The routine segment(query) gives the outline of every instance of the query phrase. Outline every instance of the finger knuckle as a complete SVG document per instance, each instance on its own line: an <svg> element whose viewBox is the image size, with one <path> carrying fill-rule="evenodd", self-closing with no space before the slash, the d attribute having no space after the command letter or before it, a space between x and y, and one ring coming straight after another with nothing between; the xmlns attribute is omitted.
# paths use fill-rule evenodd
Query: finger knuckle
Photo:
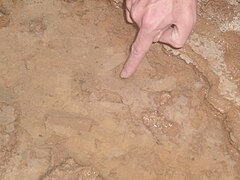
<svg viewBox="0 0 240 180"><path fill-rule="evenodd" d="M186 41L186 39L184 38L178 38L174 40L172 45L176 48L182 48L184 45Z"/></svg>

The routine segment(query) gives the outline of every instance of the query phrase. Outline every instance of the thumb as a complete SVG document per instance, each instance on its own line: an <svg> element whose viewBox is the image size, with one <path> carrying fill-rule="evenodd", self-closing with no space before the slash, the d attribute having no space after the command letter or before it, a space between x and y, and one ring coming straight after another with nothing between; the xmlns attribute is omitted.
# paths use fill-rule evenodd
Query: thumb
<svg viewBox="0 0 240 180"><path fill-rule="evenodd" d="M142 60L149 49L153 41L154 36L153 32L149 32L149 30L142 28L140 28L140 29L136 38L136 39L132 45L130 54L124 66L120 76L122 78L127 78L131 76L136 70L138 66Z"/></svg>

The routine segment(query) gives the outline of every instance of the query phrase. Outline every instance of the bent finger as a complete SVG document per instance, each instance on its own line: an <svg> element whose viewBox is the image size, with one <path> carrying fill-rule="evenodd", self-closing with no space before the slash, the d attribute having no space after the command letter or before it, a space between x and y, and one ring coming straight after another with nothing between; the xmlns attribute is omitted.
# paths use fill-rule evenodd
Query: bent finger
<svg viewBox="0 0 240 180"><path fill-rule="evenodd" d="M160 38L160 42L162 42L170 45L176 48L180 48L183 47L183 46L187 40L190 34L192 29L192 25L188 25L183 27L183 25L173 25L165 31Z"/></svg>
<svg viewBox="0 0 240 180"><path fill-rule="evenodd" d="M133 22L133 21L131 17L130 12L126 7L125 12L127 22L132 24Z"/></svg>

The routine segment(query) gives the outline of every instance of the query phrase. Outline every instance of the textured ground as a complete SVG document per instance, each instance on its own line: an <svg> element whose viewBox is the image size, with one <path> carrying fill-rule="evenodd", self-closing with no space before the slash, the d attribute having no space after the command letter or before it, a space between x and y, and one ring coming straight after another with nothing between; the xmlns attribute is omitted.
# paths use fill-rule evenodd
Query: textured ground
<svg viewBox="0 0 240 180"><path fill-rule="evenodd" d="M109 180L165 180L202 180L206 179L221 180L240 180L240 11L240 5L238 0L199 0L198 22L186 46L179 51L160 44L154 44L135 75L127 80L120 80L119 74L123 64L127 57L129 48L136 32L135 28L124 21L121 1L91 0L0 0L0 180L27 180L31 179L50 180L56 179L71 180Z"/></svg>

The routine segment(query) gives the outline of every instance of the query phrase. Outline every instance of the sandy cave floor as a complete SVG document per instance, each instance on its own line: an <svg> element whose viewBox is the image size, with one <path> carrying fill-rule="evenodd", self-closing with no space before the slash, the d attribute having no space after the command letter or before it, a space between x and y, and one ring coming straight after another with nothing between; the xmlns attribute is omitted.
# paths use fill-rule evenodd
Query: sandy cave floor
<svg viewBox="0 0 240 180"><path fill-rule="evenodd" d="M92 0L0 0L0 180L32 180L36 179L47 180L58 179L69 180L99 180L103 179L142 180L203 180L208 179L217 180L240 180L240 11L240 5L238 0L199 0L197 24L185 47L179 51L160 44L154 44L135 75L127 80L120 79L119 74L123 64L127 57L129 48L136 32L135 28L124 21L120 1Z"/></svg>

